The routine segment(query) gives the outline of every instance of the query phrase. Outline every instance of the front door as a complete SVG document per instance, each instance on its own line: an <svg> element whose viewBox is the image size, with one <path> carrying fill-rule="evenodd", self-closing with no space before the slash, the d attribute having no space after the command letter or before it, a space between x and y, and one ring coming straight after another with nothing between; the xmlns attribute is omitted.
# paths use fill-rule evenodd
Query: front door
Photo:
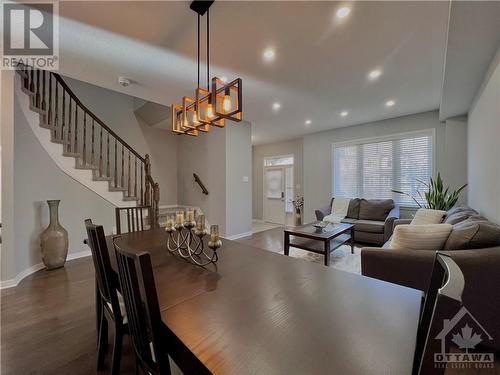
<svg viewBox="0 0 500 375"><path fill-rule="evenodd" d="M271 223L284 224L285 220L285 189L286 185L285 178L285 167L265 167L264 174L264 220Z"/></svg>

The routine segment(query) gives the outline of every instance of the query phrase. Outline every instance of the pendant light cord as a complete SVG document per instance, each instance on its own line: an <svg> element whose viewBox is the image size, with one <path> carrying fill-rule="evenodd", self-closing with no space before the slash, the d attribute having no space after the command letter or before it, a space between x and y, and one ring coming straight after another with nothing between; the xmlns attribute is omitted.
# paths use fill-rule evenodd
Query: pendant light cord
<svg viewBox="0 0 500 375"><path fill-rule="evenodd" d="M198 13L197 32L197 88L201 87L200 86L200 16Z"/></svg>
<svg viewBox="0 0 500 375"><path fill-rule="evenodd" d="M209 25L209 8L207 11L207 90L210 91L209 79L210 73L210 65L209 67L210 61L210 44Z"/></svg>

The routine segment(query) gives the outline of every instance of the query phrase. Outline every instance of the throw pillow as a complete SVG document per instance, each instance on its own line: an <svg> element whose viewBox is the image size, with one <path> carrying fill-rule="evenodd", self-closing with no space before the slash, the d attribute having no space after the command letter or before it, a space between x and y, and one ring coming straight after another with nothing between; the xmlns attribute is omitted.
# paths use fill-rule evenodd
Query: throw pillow
<svg viewBox="0 0 500 375"><path fill-rule="evenodd" d="M364 220L385 221L389 213L394 207L394 202L392 199L382 200L373 199L367 200L363 199L360 201L359 216L359 220Z"/></svg>
<svg viewBox="0 0 500 375"><path fill-rule="evenodd" d="M411 220L411 225L436 224L441 224L446 214L446 211L420 208L416 213L412 221Z"/></svg>
<svg viewBox="0 0 500 375"><path fill-rule="evenodd" d="M452 230L452 225L448 224L427 224L419 225L403 224L395 227L390 247L392 249L428 250L442 250Z"/></svg>
<svg viewBox="0 0 500 375"><path fill-rule="evenodd" d="M500 246L500 226L493 223L478 215L476 215L454 225L453 224L453 229L444 247L447 250L457 250L481 248Z"/></svg>

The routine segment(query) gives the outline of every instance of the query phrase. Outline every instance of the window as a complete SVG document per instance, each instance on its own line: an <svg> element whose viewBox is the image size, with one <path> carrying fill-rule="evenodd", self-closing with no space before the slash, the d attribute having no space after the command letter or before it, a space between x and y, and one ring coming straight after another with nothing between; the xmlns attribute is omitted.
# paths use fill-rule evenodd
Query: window
<svg viewBox="0 0 500 375"><path fill-rule="evenodd" d="M293 155L289 155L285 156L268 157L264 159L264 166L276 166L287 165L291 165L294 163L294 159Z"/></svg>
<svg viewBox="0 0 500 375"><path fill-rule="evenodd" d="M333 158L333 188L334 196L345 197L360 197L370 199L393 199L399 204L407 206L414 206L415 202L409 197L391 192L391 189L401 190L414 196L418 196L417 189L424 190L425 188L419 181L427 182L432 175L433 169L433 129L423 132L397 135L381 139L364 140L347 144L340 144L334 145ZM423 202L423 198L418 198L419 202Z"/></svg>

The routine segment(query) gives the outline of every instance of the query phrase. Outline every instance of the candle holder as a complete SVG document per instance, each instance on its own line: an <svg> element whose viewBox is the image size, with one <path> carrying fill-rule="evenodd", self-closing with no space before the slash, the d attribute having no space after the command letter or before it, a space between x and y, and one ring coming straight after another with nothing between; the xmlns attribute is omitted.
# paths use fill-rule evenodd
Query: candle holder
<svg viewBox="0 0 500 375"><path fill-rule="evenodd" d="M184 211L177 212L175 218L167 219L167 225L165 229L168 235L167 242L167 248L169 252L176 253L183 258L188 259L197 265L204 266L218 261L217 249L221 247L222 243L219 237L219 230L218 225L212 225L210 232L210 239L207 244L209 250L206 249L203 239L207 232L205 228L205 216L200 214L194 222L194 211L189 209L184 222Z"/></svg>

